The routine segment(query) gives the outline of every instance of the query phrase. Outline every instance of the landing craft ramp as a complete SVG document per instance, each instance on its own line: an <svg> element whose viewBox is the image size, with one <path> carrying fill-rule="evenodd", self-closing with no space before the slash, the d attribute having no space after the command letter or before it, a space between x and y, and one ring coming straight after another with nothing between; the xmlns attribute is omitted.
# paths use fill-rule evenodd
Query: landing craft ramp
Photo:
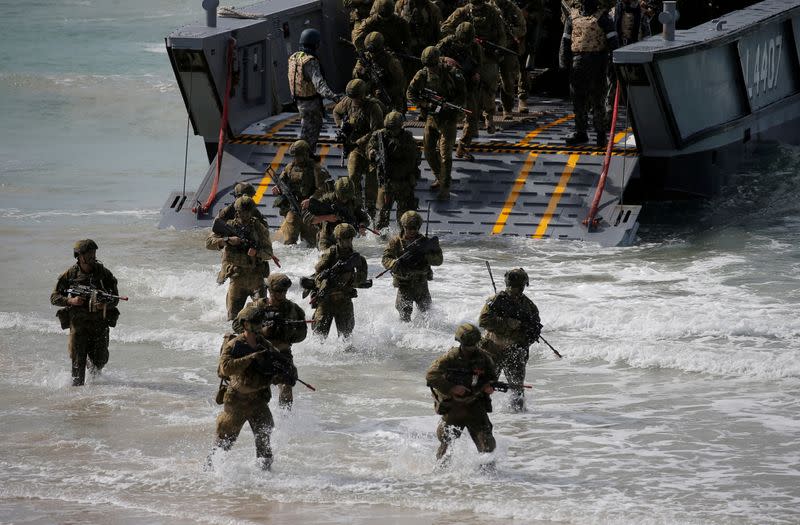
<svg viewBox="0 0 800 525"><path fill-rule="evenodd" d="M571 131L573 117L563 100L532 99L529 115L516 115L513 121L497 121L498 133L476 140L471 149L475 159L470 161L454 158L450 201L439 201L429 187L434 178L423 158L416 194L423 212L431 202L430 231L439 234L509 235L540 239L586 240L611 246L634 243L640 206L622 204L620 200L626 184L638 171L638 157L635 147L624 145L634 140L626 130L616 134L607 183L600 201L597 227L590 229L583 224L594 197L606 151L592 147L565 147L562 138ZM208 227L219 209L233 202L233 186L241 180L253 184L257 190L255 201L271 227L277 227L282 219L273 206L272 173L279 173L289 160L288 150L299 134L298 114L283 113L252 125L225 145L216 198L205 213L199 213L197 203L207 202L216 173L216 164L212 163L200 187L193 193L172 192L162 211L161 227L191 228ZM327 117L318 148L322 163L335 179L347 175L346 168L341 166L341 146L334 142L335 129L331 119ZM406 127L421 143L422 127L410 111Z"/></svg>

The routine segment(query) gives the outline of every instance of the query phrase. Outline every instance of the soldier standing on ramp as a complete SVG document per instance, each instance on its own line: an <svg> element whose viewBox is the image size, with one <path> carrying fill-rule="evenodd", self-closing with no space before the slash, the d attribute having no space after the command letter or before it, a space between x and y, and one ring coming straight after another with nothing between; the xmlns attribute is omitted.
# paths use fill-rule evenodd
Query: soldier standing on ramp
<svg viewBox="0 0 800 525"><path fill-rule="evenodd" d="M478 347L481 337L480 330L473 324L465 323L456 328L455 337L460 346L451 349L432 364L426 375L427 386L431 388L435 403L435 411L442 416L436 432L440 443L436 456L440 467L446 467L450 459L447 453L451 443L461 435L465 427L480 453L489 453L495 450L496 444L488 414L492 410L490 396L494 391L492 384L498 377L492 358Z"/></svg>
<svg viewBox="0 0 800 525"><path fill-rule="evenodd" d="M314 154L321 129L324 115L323 97L336 101L342 98L329 87L323 76L320 63L317 57L321 36L318 30L312 28L308 28L302 31L299 42L301 50L292 54L288 60L288 81L291 94L297 105L301 120L300 138L308 143L312 154Z"/></svg>
<svg viewBox="0 0 800 525"><path fill-rule="evenodd" d="M62 329L69 329L68 349L72 364L72 386L80 386L84 384L87 359L93 375L98 373L106 364L109 358L109 327L114 327L120 314L116 306L119 300L116 277L96 259L97 244L91 239L76 241L72 251L77 263L60 275L50 298L51 304L62 307L57 313Z"/></svg>

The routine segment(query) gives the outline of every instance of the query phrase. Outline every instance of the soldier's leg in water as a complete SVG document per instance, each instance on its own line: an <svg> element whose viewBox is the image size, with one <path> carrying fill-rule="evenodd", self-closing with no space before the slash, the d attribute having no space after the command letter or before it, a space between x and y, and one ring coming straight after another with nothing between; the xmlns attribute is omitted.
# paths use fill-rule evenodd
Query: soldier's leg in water
<svg viewBox="0 0 800 525"><path fill-rule="evenodd" d="M256 455L259 460L261 468L265 470L270 470L273 462L273 456L270 439L274 424L273 418L267 402L260 400L259 406L254 408L248 421L253 432L255 441Z"/></svg>
<svg viewBox="0 0 800 525"><path fill-rule="evenodd" d="M333 319L333 309L325 302L320 302L314 312L313 318L314 322L312 325L312 329L315 334L320 335L327 338L330 330Z"/></svg>
<svg viewBox="0 0 800 525"><path fill-rule="evenodd" d="M286 245L295 244L297 241L300 235L302 224L300 217L292 210L287 213L283 222L279 228L283 236L283 243Z"/></svg>
<svg viewBox="0 0 800 525"><path fill-rule="evenodd" d="M471 437L476 446L477 450L481 453L489 453L494 451L496 447L496 441L492 433L493 427L489 419L488 414L483 410L469 418L466 426Z"/></svg>
<svg viewBox="0 0 800 525"><path fill-rule="evenodd" d="M363 183L364 174L363 171L363 164L362 160L363 156L357 148L356 150L351 151L348 157L347 168L349 179L352 183L355 195L355 200L358 206L364 206Z"/></svg>
<svg viewBox="0 0 800 525"><path fill-rule="evenodd" d="M226 303L229 321L234 320L243 307L247 299L250 295L251 291L242 281L244 279L238 278L231 278L226 299Z"/></svg>
<svg viewBox="0 0 800 525"><path fill-rule="evenodd" d="M391 193L386 186L383 186L378 188L376 200L376 206L379 213L376 228L381 229L387 227L390 221L390 214L394 201Z"/></svg>
<svg viewBox="0 0 800 525"><path fill-rule="evenodd" d="M312 154L316 151L316 146L323 123L323 108L321 100L315 99L307 101L298 101L297 105L301 120L301 125L300 138L308 142Z"/></svg>
<svg viewBox="0 0 800 525"><path fill-rule="evenodd" d="M436 459L439 460L440 467L445 467L449 462L449 455L447 455L448 450L452 442L459 438L463 430L463 426L459 426L447 423L444 416L440 421L436 431L437 438L439 439L440 445L436 454Z"/></svg>
<svg viewBox="0 0 800 525"><path fill-rule="evenodd" d="M440 184L441 160L437 149L437 145L439 138L439 131L436 123L433 117L428 117L425 126L423 140L423 149L425 158L436 180L434 184Z"/></svg>
<svg viewBox="0 0 800 525"><path fill-rule="evenodd" d="M504 362L505 375L508 383L520 385L524 383L527 359L528 361L528 349L517 346L508 348ZM509 389L509 402L512 410L519 412L525 410L524 388L519 388Z"/></svg>
<svg viewBox="0 0 800 525"><path fill-rule="evenodd" d="M293 390L291 386L285 384L281 384L278 386L279 392L279 406L288 409L292 407L293 401Z"/></svg>
<svg viewBox="0 0 800 525"><path fill-rule="evenodd" d="M241 403L234 401L226 401L223 406L223 411L217 416L216 425L216 439L213 447L227 451L231 449L239 434L247 418L246 413L242 410Z"/></svg>
<svg viewBox="0 0 800 525"><path fill-rule="evenodd" d="M337 301L336 307L334 311L334 317L338 334L344 338L349 338L354 330L355 323L353 301L349 298Z"/></svg>
<svg viewBox="0 0 800 525"><path fill-rule="evenodd" d="M413 310L413 300L410 296L408 288L405 286L399 286L397 290L395 305L396 309L399 313L401 321L406 322L410 321Z"/></svg>
<svg viewBox="0 0 800 525"><path fill-rule="evenodd" d="M420 311L424 312L429 310L432 304L432 299L430 294L427 280L415 284L414 291L414 299Z"/></svg>
<svg viewBox="0 0 800 525"><path fill-rule="evenodd" d="M80 386L84 384L85 380L85 371L87 359L88 347L88 334L85 327L72 325L70 329L68 344L68 349L71 361L72 386Z"/></svg>
<svg viewBox="0 0 800 525"><path fill-rule="evenodd" d="M317 234L318 228L314 225L302 223L301 232L301 237L305 242L309 248L314 248L317 244Z"/></svg>
<svg viewBox="0 0 800 525"><path fill-rule="evenodd" d="M87 347L87 354L90 365L90 372L93 376L98 374L107 363L109 359L109 353L108 349L109 343L109 328L103 324L99 326L93 326L92 328Z"/></svg>
<svg viewBox="0 0 800 525"><path fill-rule="evenodd" d="M365 174L364 188L365 200L365 207L372 220L375 220L377 206L378 188L377 173L373 170L369 169L366 157L363 155L361 156L363 167L363 171Z"/></svg>

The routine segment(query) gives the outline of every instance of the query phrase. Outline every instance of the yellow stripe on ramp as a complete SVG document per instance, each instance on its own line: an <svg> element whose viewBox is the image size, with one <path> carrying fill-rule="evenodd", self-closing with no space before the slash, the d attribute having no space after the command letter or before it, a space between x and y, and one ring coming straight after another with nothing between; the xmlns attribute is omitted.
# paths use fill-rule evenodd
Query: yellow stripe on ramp
<svg viewBox="0 0 800 525"><path fill-rule="evenodd" d="M270 165L271 170L266 169L263 177L259 183L255 196L253 198L256 204L260 203L266 190L272 179L270 174L273 172L277 173L278 168L279 168L285 154L289 147L289 145L281 145L278 149Z"/></svg>
<svg viewBox="0 0 800 525"><path fill-rule="evenodd" d="M580 154L571 154L568 160L564 170L555 189L541 220L535 232L532 237L536 239L541 239L545 233L552 218L563 193L564 192L580 157Z"/></svg>
<svg viewBox="0 0 800 525"><path fill-rule="evenodd" d="M515 180L510 193L496 222L491 233L494 235L502 233L507 221L509 215L514 206L532 168L538 156L538 152L531 152L526 159L517 179Z"/></svg>
<svg viewBox="0 0 800 525"><path fill-rule="evenodd" d="M569 114L569 115L548 123L535 129L527 134L516 146L525 146L529 144L534 138L540 134L545 130L551 127L559 125L573 119L575 114Z"/></svg>

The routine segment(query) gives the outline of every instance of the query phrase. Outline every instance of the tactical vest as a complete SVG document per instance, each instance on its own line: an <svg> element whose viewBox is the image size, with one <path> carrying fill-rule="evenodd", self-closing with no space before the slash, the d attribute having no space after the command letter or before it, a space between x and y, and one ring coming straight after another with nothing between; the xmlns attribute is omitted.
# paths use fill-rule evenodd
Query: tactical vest
<svg viewBox="0 0 800 525"><path fill-rule="evenodd" d="M301 200L308 198L313 194L315 181L315 170L313 162L307 162L304 166L300 166L293 161L286 166L286 172L288 176L289 185L295 197ZM306 193L303 189L308 190Z"/></svg>
<svg viewBox="0 0 800 525"><path fill-rule="evenodd" d="M294 99L302 100L313 98L318 96L315 86L310 79L306 78L303 72L304 65L317 58L302 51L298 51L290 56L288 60L288 79L290 91Z"/></svg>
<svg viewBox="0 0 800 525"><path fill-rule="evenodd" d="M600 17L604 15L604 11L599 10L592 14L588 15L582 15L580 11L576 9L571 11L572 30L571 43L571 52L576 53L601 52L607 50L606 36L605 32L599 24Z"/></svg>
<svg viewBox="0 0 800 525"><path fill-rule="evenodd" d="M360 107L356 107L349 97L345 101L345 112L346 116L345 120L352 125L352 132L351 137L356 140L371 132L369 113L371 105L375 103L371 98L365 97Z"/></svg>
<svg viewBox="0 0 800 525"><path fill-rule="evenodd" d="M222 278L222 283L226 277L236 276L241 270L250 271L256 270L269 272L267 264L256 257L252 257L247 254L247 250L240 245L236 246L226 245L223 251L222 260L222 268L219 278ZM260 245L263 241L259 228L260 224L255 219L251 219L249 226L251 228L252 234L257 240L256 242ZM242 222L238 219L233 220L238 227Z"/></svg>

